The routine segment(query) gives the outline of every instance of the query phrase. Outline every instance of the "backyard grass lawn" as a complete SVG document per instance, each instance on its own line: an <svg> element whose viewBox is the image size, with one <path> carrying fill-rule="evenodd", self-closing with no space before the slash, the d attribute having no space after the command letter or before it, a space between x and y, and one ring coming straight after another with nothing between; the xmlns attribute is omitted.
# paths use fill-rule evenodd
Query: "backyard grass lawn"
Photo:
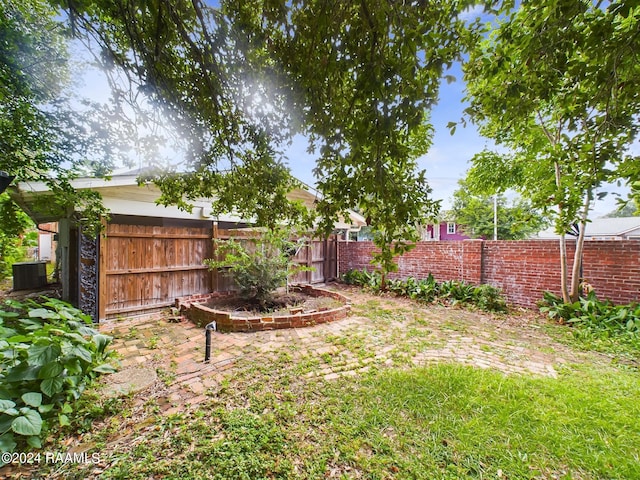
<svg viewBox="0 0 640 480"><path fill-rule="evenodd" d="M173 415L165 411L166 389L181 388L167 363L174 353L155 342L145 354L152 352L161 363L158 391L146 391L134 396L108 400L98 394L87 395L72 424L44 446L44 451L72 451L99 455L100 462L33 465L27 472L30 478L161 479L284 479L640 479L640 373L637 367L637 352L629 352L613 361L611 356L581 351L567 336L567 327L554 326L532 316L496 316L352 291L354 314L344 321L304 330L308 343L288 341L287 332L216 337L246 341L243 352L192 408L173 402ZM541 362L542 354L552 371L535 368L536 375L514 367ZM425 353L458 352L457 361L436 356L429 363L420 363ZM122 345L139 337L143 328L120 332ZM463 364L481 360L483 355L493 363L490 369ZM162 323L158 329L183 328ZM275 345L264 349L267 340Z"/></svg>
<svg viewBox="0 0 640 480"><path fill-rule="evenodd" d="M303 379L297 366L283 356L273 363L241 366L234 381L223 386L216 397L188 415L152 416L134 433L125 449L111 452L111 467L99 472L100 478L142 479L155 478L189 479L330 478L451 478L598 478L640 479L640 384L637 372L613 367L568 368L556 379L519 375L506 376L499 372L452 364L412 369L381 369L362 376L329 381ZM66 467L63 478L84 478L92 473L92 468ZM101 452L101 432L94 432L95 452Z"/></svg>

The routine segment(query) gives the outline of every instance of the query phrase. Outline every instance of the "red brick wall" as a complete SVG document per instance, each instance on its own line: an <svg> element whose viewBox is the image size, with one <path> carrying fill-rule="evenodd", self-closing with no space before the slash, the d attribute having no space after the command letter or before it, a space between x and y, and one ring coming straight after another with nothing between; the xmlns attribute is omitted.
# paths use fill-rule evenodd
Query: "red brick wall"
<svg viewBox="0 0 640 480"><path fill-rule="evenodd" d="M501 288L506 295L510 303L527 307L533 307L542 297L543 291L550 291L560 295L560 269L559 242L551 240L533 240L529 241L483 241L483 255L482 282L490 284ZM569 264L570 269L574 251L573 245L567 245Z"/></svg>
<svg viewBox="0 0 640 480"><path fill-rule="evenodd" d="M399 271L391 276L395 278L413 277L424 278L430 273L439 281L452 280L463 280L473 284L485 283L500 287L512 304L533 308L545 290L560 294L559 244L555 240L500 241L468 240L464 241L420 242L412 251L397 259ZM626 303L640 300L640 240L622 241L585 241L583 276L595 289L600 298L608 298L617 303ZM340 242L339 247L339 269L341 274L350 269L372 268L369 262L374 248L372 242ZM574 245L568 241L569 269L573 257Z"/></svg>
<svg viewBox="0 0 640 480"><path fill-rule="evenodd" d="M601 297L609 298L616 303L623 303L640 300L640 240L627 240L625 241L606 241L589 242L585 250L583 264L584 264L583 277L594 287Z"/></svg>
<svg viewBox="0 0 640 480"><path fill-rule="evenodd" d="M465 279L470 282L478 282L480 273L475 271L479 266L479 252L476 252L481 244L481 241L430 241L428 242L419 242L415 248L401 257L395 259L399 267L399 272L390 275L391 278L402 278L410 276L417 278L425 278L431 273L439 281L458 279ZM370 261L373 253L376 249L372 242L339 242L339 266L340 274L352 269L372 268ZM465 265L461 260L466 255L469 259L469 264Z"/></svg>

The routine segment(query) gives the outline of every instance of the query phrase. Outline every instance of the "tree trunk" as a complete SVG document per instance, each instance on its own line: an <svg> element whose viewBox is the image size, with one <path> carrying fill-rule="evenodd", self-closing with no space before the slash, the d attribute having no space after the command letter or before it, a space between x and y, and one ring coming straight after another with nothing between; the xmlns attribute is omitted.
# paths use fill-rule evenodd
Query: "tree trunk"
<svg viewBox="0 0 640 480"><path fill-rule="evenodd" d="M566 240L566 236L564 232L560 235L560 252L561 274L561 289L563 301L565 303L570 303L570 297L568 287L568 270L567 261Z"/></svg>
<svg viewBox="0 0 640 480"><path fill-rule="evenodd" d="M571 286L569 294L569 299L571 303L578 301L580 294L580 287L582 280L582 261L585 233L588 215L589 206L591 201L591 192L589 191L586 196L585 200L579 221L579 234L577 239L572 270L572 275Z"/></svg>
<svg viewBox="0 0 640 480"><path fill-rule="evenodd" d="M568 284L568 270L567 261L566 238L566 234L564 230L560 233L560 246L561 280L561 289L563 301L565 303L569 303L570 299ZM554 165L555 180L558 190L557 196L558 205L557 203L559 219L560 217L561 219L563 210L561 200L559 194L561 187L561 172L559 163L555 160Z"/></svg>

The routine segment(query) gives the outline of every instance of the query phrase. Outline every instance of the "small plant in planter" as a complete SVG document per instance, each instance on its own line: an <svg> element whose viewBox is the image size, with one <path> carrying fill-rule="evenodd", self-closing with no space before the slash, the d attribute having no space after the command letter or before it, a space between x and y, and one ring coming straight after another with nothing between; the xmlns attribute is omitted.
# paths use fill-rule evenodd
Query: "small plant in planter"
<svg viewBox="0 0 640 480"><path fill-rule="evenodd" d="M205 259L205 264L211 269L216 269L232 277L239 290L240 297L263 309L271 299L277 288L286 285L288 277L303 271L310 271L310 267L300 265L292 260L302 243L290 240L292 233L283 229L262 231L260 236L239 241L232 239L215 241L216 259Z"/></svg>

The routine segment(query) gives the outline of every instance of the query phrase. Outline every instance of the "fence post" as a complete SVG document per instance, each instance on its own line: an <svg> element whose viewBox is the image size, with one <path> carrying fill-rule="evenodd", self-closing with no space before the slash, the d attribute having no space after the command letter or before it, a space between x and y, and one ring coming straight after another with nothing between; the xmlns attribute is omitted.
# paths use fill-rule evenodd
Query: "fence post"
<svg viewBox="0 0 640 480"><path fill-rule="evenodd" d="M312 259L313 251L313 240L310 240L306 245L306 266L310 269L313 265ZM312 283L312 274L311 269L304 273L306 273L307 281L308 285Z"/></svg>
<svg viewBox="0 0 640 480"><path fill-rule="evenodd" d="M210 246L210 258L215 258L215 242L219 235L218 228L218 222L213 220L212 225L212 240ZM214 292L218 291L219 286L218 275L217 269L211 269L210 273L211 291Z"/></svg>
<svg viewBox="0 0 640 480"><path fill-rule="evenodd" d="M330 274L329 271L329 245L328 238L326 235L323 240L323 278L325 283L329 281Z"/></svg>

